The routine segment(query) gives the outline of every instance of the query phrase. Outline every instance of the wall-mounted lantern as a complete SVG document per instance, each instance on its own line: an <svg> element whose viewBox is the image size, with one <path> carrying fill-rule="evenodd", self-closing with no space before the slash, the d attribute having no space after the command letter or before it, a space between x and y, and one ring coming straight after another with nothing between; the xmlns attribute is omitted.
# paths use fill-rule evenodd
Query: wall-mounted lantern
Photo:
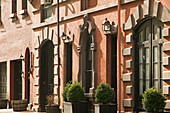
<svg viewBox="0 0 170 113"><path fill-rule="evenodd" d="M22 54L21 53L20 58L23 62L24 60L24 58Z"/></svg>
<svg viewBox="0 0 170 113"><path fill-rule="evenodd" d="M62 39L65 40L69 37L63 32L61 36Z"/></svg>
<svg viewBox="0 0 170 113"><path fill-rule="evenodd" d="M105 20L102 25L102 30L103 30L105 35L110 35L111 34L112 35L117 33L117 26L115 26L114 22L112 22L110 23L107 19L106 17Z"/></svg>
<svg viewBox="0 0 170 113"><path fill-rule="evenodd" d="M108 21L106 17L105 20L102 25L103 31L111 31L111 25L109 21Z"/></svg>
<svg viewBox="0 0 170 113"><path fill-rule="evenodd" d="M68 36L63 32L61 36L61 37L65 44L66 43L73 42L74 35L70 35L72 34L69 32L69 36Z"/></svg>

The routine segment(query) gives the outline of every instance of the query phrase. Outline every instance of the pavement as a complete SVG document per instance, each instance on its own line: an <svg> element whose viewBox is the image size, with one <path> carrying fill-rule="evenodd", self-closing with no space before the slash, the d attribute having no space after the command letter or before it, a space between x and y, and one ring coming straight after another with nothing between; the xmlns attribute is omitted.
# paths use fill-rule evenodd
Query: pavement
<svg viewBox="0 0 170 113"><path fill-rule="evenodd" d="M13 109L0 109L0 113L47 113L45 112L39 112L27 111L20 111L14 112Z"/></svg>

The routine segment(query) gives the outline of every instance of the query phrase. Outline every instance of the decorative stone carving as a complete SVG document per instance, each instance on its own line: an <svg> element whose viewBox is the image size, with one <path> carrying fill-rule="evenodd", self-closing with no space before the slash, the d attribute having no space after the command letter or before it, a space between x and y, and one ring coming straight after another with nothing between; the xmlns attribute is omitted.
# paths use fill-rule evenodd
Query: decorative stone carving
<svg viewBox="0 0 170 113"><path fill-rule="evenodd" d="M58 56L55 55L54 58L54 64L58 64Z"/></svg>
<svg viewBox="0 0 170 113"><path fill-rule="evenodd" d="M55 86L54 89L54 94L58 94L58 86Z"/></svg>
<svg viewBox="0 0 170 113"><path fill-rule="evenodd" d="M86 72L85 74L86 66L86 50L85 52L86 47L87 35L91 35L92 41L90 47L91 45L90 49L92 53L92 79L91 77L92 81L92 88L91 86L90 90L94 90L93 91L89 91L93 93L94 93L94 91L97 81L96 83L97 78L96 80L95 61L95 49L96 51L95 44L96 44L95 39L95 28L96 30L95 24L91 21L90 20L88 17L88 15L85 15L83 19L83 25L80 25L79 28L79 44L77 49L79 53L79 66L78 81L81 82L83 87L86 88L86 76L85 78Z"/></svg>
<svg viewBox="0 0 170 113"><path fill-rule="evenodd" d="M170 94L170 86L163 86L163 94L167 94L166 95Z"/></svg>
<svg viewBox="0 0 170 113"><path fill-rule="evenodd" d="M166 42L164 43L163 44L163 51L170 51L170 42Z"/></svg>
<svg viewBox="0 0 170 113"><path fill-rule="evenodd" d="M126 107L133 107L132 99L124 99L123 102L123 106Z"/></svg>
<svg viewBox="0 0 170 113"><path fill-rule="evenodd" d="M123 51L123 56L128 56L132 55L132 47L128 48L124 48Z"/></svg>
<svg viewBox="0 0 170 113"><path fill-rule="evenodd" d="M38 48L35 52L35 57L38 58L39 56L39 52Z"/></svg>
<svg viewBox="0 0 170 113"><path fill-rule="evenodd" d="M39 85L39 78L35 78L34 81L34 85L36 85L34 86Z"/></svg>
<svg viewBox="0 0 170 113"><path fill-rule="evenodd" d="M38 67L39 65L39 59L34 59L34 67Z"/></svg>
<svg viewBox="0 0 170 113"><path fill-rule="evenodd" d="M132 35L130 34L131 35L127 35L126 38L126 43L131 43L132 41Z"/></svg>
<svg viewBox="0 0 170 113"><path fill-rule="evenodd" d="M58 73L58 65L55 65L54 68L54 74L57 75Z"/></svg>
<svg viewBox="0 0 170 113"><path fill-rule="evenodd" d="M130 95L131 93L132 95L132 86L126 86L126 94Z"/></svg>
<svg viewBox="0 0 170 113"><path fill-rule="evenodd" d="M38 76L39 76L39 68L35 68L34 71L35 69L35 75Z"/></svg>
<svg viewBox="0 0 170 113"><path fill-rule="evenodd" d="M54 55L57 55L58 53L58 46L55 46L54 49Z"/></svg>
<svg viewBox="0 0 170 113"><path fill-rule="evenodd" d="M131 82L132 80L132 73L125 73L127 74L123 74L122 79L124 82Z"/></svg>
<svg viewBox="0 0 170 113"><path fill-rule="evenodd" d="M170 57L163 57L163 64L164 66L168 66L170 63Z"/></svg>
<svg viewBox="0 0 170 113"><path fill-rule="evenodd" d="M164 70L162 79L165 80L170 80L170 71L165 71Z"/></svg>
<svg viewBox="0 0 170 113"><path fill-rule="evenodd" d="M54 79L54 84L57 85L58 85L58 76L55 76Z"/></svg>
<svg viewBox="0 0 170 113"><path fill-rule="evenodd" d="M38 96L39 92L39 87L36 87L36 93Z"/></svg>
<svg viewBox="0 0 170 113"><path fill-rule="evenodd" d="M37 96L35 97L34 98L34 104L39 104L39 97Z"/></svg>
<svg viewBox="0 0 170 113"><path fill-rule="evenodd" d="M162 32L164 38L165 37L170 37L170 28L164 28Z"/></svg>
<svg viewBox="0 0 170 113"><path fill-rule="evenodd" d="M165 101L166 103L165 109L170 109L170 100L167 100Z"/></svg>
<svg viewBox="0 0 170 113"><path fill-rule="evenodd" d="M137 6L135 10L135 13L130 15L126 23L124 23L124 30L131 30L138 22L140 20L146 17L147 16L156 17L162 21L162 22L167 23L165 22L170 22L170 12L166 7L162 5L160 1L152 0L145 0L143 5L142 6L140 5Z"/></svg>
<svg viewBox="0 0 170 113"><path fill-rule="evenodd" d="M127 69L131 69L132 67L132 60L127 60L126 63L126 67Z"/></svg>

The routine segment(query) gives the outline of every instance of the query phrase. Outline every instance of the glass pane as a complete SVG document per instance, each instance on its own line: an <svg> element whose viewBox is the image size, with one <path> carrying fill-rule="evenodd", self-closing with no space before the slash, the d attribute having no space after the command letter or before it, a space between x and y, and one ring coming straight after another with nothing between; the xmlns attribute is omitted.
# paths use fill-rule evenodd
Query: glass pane
<svg viewBox="0 0 170 113"><path fill-rule="evenodd" d="M143 79L143 64L140 64L139 67L139 79Z"/></svg>
<svg viewBox="0 0 170 113"><path fill-rule="evenodd" d="M154 82L154 87L157 88L158 88L158 81L156 79Z"/></svg>
<svg viewBox="0 0 170 113"><path fill-rule="evenodd" d="M145 60L146 58L145 63L149 63L149 48L145 48Z"/></svg>
<svg viewBox="0 0 170 113"><path fill-rule="evenodd" d="M143 48L139 48L139 63L143 63Z"/></svg>
<svg viewBox="0 0 170 113"><path fill-rule="evenodd" d="M150 26L147 26L145 30L146 30L146 35L145 39L146 41L149 40L149 39L151 35Z"/></svg>
<svg viewBox="0 0 170 113"><path fill-rule="evenodd" d="M154 35L153 40L157 40L159 36L158 32L159 32L158 26L157 25L153 25L154 33Z"/></svg>
<svg viewBox="0 0 170 113"><path fill-rule="evenodd" d="M146 64L145 66L146 78L147 79L151 78L149 76L149 64Z"/></svg>
<svg viewBox="0 0 170 113"><path fill-rule="evenodd" d="M149 80L146 80L146 89L145 90L149 88L149 82L150 84Z"/></svg>
<svg viewBox="0 0 170 113"><path fill-rule="evenodd" d="M142 95L143 93L143 80L140 80L139 83L139 95Z"/></svg>
<svg viewBox="0 0 170 113"><path fill-rule="evenodd" d="M143 29L139 34L139 42L143 42Z"/></svg>
<svg viewBox="0 0 170 113"><path fill-rule="evenodd" d="M156 63L154 63L154 79L158 79L158 64Z"/></svg>
<svg viewBox="0 0 170 113"><path fill-rule="evenodd" d="M154 57L153 61L155 62L158 62L158 48L159 47L155 46L153 48L153 59Z"/></svg>

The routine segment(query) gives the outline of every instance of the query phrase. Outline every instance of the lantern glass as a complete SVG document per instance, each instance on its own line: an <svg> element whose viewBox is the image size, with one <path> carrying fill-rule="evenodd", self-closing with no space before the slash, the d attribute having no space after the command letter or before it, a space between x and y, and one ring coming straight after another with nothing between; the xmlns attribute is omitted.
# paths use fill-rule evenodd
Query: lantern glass
<svg viewBox="0 0 170 113"><path fill-rule="evenodd" d="M106 18L102 25L103 32L104 31L110 31L111 30L111 26L109 21L106 19L108 18Z"/></svg>

